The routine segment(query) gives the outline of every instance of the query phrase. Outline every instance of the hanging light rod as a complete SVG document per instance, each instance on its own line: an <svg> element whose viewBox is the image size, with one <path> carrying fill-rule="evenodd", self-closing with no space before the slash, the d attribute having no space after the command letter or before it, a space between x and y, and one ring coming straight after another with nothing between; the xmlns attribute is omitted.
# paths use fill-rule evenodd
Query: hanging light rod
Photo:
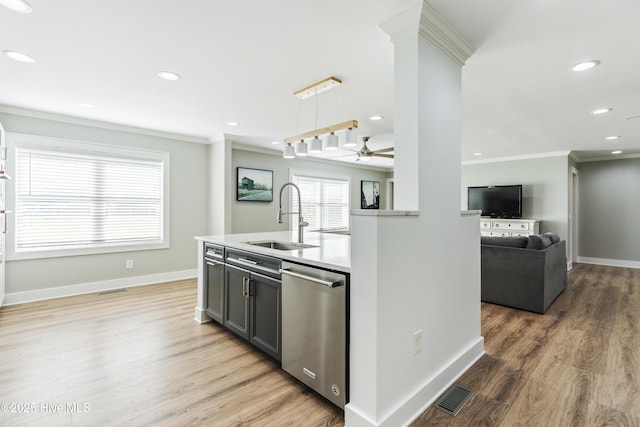
<svg viewBox="0 0 640 427"><path fill-rule="evenodd" d="M297 97L301 99L305 99L316 95L320 93L334 88L342 84L341 80L331 76L304 88L296 91L292 94Z"/></svg>
<svg viewBox="0 0 640 427"><path fill-rule="evenodd" d="M353 129L358 128L358 120L349 120L341 123L328 126L323 128L317 129L293 136L284 139L284 144L288 144L309 138L343 130L348 129Z"/></svg>

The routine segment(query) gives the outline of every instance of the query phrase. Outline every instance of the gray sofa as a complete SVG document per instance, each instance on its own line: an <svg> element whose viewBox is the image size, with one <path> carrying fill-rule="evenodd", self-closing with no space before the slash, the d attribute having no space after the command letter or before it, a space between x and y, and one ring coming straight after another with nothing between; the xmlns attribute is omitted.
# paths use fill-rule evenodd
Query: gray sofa
<svg viewBox="0 0 640 427"><path fill-rule="evenodd" d="M556 235L549 233L541 235L503 237L481 236L481 300L487 302L544 314L549 306L566 287L567 279L566 242Z"/></svg>

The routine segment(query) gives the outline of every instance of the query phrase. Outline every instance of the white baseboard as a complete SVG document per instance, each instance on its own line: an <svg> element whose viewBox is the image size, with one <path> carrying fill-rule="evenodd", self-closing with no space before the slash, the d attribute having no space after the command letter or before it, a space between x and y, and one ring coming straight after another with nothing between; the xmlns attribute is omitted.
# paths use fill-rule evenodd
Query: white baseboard
<svg viewBox="0 0 640 427"><path fill-rule="evenodd" d="M578 257L577 260L578 263L594 264L610 266L618 267L635 268L640 268L640 262L636 261L624 260L606 259L602 258L584 257Z"/></svg>
<svg viewBox="0 0 640 427"><path fill-rule="evenodd" d="M472 344L450 363L447 367L430 379L414 394L379 422L373 421L348 404L345 408L345 427L391 427L408 425L425 411L461 376L484 355L484 338L480 336L477 341Z"/></svg>
<svg viewBox="0 0 640 427"><path fill-rule="evenodd" d="M197 276L197 269L186 270L116 279L72 285L53 287L37 290L8 293L5 296L4 306L19 304L90 293L100 292L115 289L155 284L164 282L194 278Z"/></svg>

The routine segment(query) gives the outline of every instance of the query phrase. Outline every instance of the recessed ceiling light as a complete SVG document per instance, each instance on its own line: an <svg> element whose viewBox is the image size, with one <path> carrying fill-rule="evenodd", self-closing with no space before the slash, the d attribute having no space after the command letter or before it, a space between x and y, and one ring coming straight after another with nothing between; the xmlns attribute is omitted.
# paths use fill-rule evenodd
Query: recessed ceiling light
<svg viewBox="0 0 640 427"><path fill-rule="evenodd" d="M280 143L280 141L272 141L271 143L275 145L279 145Z"/></svg>
<svg viewBox="0 0 640 427"><path fill-rule="evenodd" d="M163 79L173 81L178 80L182 77L176 73L168 71L162 71L158 73L158 76Z"/></svg>
<svg viewBox="0 0 640 427"><path fill-rule="evenodd" d="M620 136L609 136L604 139L608 140L615 140L620 138Z"/></svg>
<svg viewBox="0 0 640 427"><path fill-rule="evenodd" d="M599 108L601 109L597 109L593 111L592 110L592 114L597 115L607 113L613 110L610 108Z"/></svg>
<svg viewBox="0 0 640 427"><path fill-rule="evenodd" d="M373 121L378 121L383 119L383 116L379 115L374 115L368 118Z"/></svg>
<svg viewBox="0 0 640 427"><path fill-rule="evenodd" d="M572 67L572 71L585 71L593 68L600 64L600 61L596 60L587 60L589 61L584 61L576 64Z"/></svg>
<svg viewBox="0 0 640 427"><path fill-rule="evenodd" d="M18 12L24 13L28 13L32 12L32 8L26 1L22 0L0 0L0 4L8 8Z"/></svg>
<svg viewBox="0 0 640 427"><path fill-rule="evenodd" d="M238 126L239 124L239 123L234 121L231 121L227 122L227 125L232 126Z"/></svg>
<svg viewBox="0 0 640 427"><path fill-rule="evenodd" d="M613 151L610 153L615 155L617 154L621 154L624 152L620 150L614 150L616 151Z"/></svg>
<svg viewBox="0 0 640 427"><path fill-rule="evenodd" d="M3 53L10 58L20 62L29 63L34 63L35 61L36 60L32 57L26 54L20 52L9 50L3 50Z"/></svg>
<svg viewBox="0 0 640 427"><path fill-rule="evenodd" d="M78 104L80 106L84 108L94 108L94 105L86 102L82 102Z"/></svg>
<svg viewBox="0 0 640 427"><path fill-rule="evenodd" d="M481 152L476 152L472 154L475 156L481 156L484 154Z"/></svg>

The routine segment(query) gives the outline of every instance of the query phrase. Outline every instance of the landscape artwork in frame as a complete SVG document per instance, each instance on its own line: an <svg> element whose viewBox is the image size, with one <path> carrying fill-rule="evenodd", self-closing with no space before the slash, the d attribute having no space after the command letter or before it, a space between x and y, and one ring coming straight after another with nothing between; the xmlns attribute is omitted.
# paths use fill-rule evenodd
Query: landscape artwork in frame
<svg viewBox="0 0 640 427"><path fill-rule="evenodd" d="M255 169L251 168L237 167L237 201L251 201L272 202L273 198L273 171L269 170Z"/></svg>
<svg viewBox="0 0 640 427"><path fill-rule="evenodd" d="M380 183L377 181L371 181L361 180L361 209L379 209L380 187Z"/></svg>

